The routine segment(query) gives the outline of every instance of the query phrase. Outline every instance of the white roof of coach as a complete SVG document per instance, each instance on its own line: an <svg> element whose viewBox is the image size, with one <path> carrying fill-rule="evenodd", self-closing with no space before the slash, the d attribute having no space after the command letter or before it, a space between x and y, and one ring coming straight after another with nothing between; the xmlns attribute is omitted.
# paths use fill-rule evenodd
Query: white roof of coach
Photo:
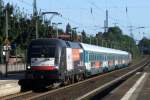
<svg viewBox="0 0 150 100"><path fill-rule="evenodd" d="M103 53L107 53L120 54L128 55L128 52L115 49L108 48L99 46L86 44L84 43L80 43L82 46L84 50L98 52Z"/></svg>

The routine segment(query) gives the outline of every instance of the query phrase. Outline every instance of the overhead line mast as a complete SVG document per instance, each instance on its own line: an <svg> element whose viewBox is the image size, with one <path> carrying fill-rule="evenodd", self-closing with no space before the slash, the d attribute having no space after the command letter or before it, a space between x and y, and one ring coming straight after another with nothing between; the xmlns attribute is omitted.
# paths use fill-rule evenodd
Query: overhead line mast
<svg viewBox="0 0 150 100"><path fill-rule="evenodd" d="M33 16L34 20L36 27L35 25L36 33L36 39L40 38L39 37L38 32L38 18L37 13L38 15L37 10L37 4L36 0L34 0L33 3Z"/></svg>
<svg viewBox="0 0 150 100"><path fill-rule="evenodd" d="M106 8L106 18L104 22L105 33L106 32L108 32L108 26L109 22L108 19L108 10Z"/></svg>

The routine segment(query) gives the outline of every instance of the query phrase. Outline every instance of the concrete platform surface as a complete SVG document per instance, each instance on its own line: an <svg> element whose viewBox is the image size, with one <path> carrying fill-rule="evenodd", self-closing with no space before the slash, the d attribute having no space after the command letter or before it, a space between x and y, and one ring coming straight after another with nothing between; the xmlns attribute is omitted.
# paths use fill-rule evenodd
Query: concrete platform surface
<svg viewBox="0 0 150 100"><path fill-rule="evenodd" d="M19 93L21 91L21 87L18 83L19 80L0 80L0 97L6 96L12 94Z"/></svg>
<svg viewBox="0 0 150 100"><path fill-rule="evenodd" d="M15 73L13 74L9 74L7 78L3 77L0 79L0 97L1 97L13 94L18 93L21 91L21 86L19 84L19 80L24 79L24 73Z"/></svg>
<svg viewBox="0 0 150 100"><path fill-rule="evenodd" d="M143 71L141 72L136 73L135 75L130 78L118 87L107 95L108 96L106 96L101 100L150 100L150 66L146 66L148 67L145 67Z"/></svg>
<svg viewBox="0 0 150 100"><path fill-rule="evenodd" d="M136 100L150 100L150 73L148 73L148 76L145 82L144 83L144 84L140 92L139 93L139 94Z"/></svg>

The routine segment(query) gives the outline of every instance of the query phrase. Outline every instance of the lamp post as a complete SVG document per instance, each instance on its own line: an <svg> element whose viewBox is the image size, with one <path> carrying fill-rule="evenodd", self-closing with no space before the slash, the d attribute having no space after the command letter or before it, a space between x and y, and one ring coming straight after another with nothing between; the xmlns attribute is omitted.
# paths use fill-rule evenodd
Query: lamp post
<svg viewBox="0 0 150 100"><path fill-rule="evenodd" d="M56 38L60 37L59 36L58 29L58 25L59 25L63 24L59 22L60 23L52 23L52 26L53 24L56 28Z"/></svg>
<svg viewBox="0 0 150 100"><path fill-rule="evenodd" d="M48 14L52 14L52 16L50 18L50 24L51 26L51 21L53 17L57 15L57 16L61 16L62 18L62 15L60 13L56 12L42 12L42 16Z"/></svg>
<svg viewBox="0 0 150 100"><path fill-rule="evenodd" d="M37 1L35 0L33 0L33 14L35 21L35 23L36 27L35 25L36 31L36 39L39 38L38 29L38 16L39 18L37 10L37 5L36 7L37 3L36 5ZM62 16L60 13L56 12L44 12L43 11L42 16L46 14L53 14L51 18L51 19L56 15L61 15Z"/></svg>
<svg viewBox="0 0 150 100"><path fill-rule="evenodd" d="M71 40L73 40L72 37L73 39L73 34L72 34L74 29L75 33L78 27L73 27L71 30Z"/></svg>
<svg viewBox="0 0 150 100"><path fill-rule="evenodd" d="M60 13L56 12L42 12L42 16L49 14L53 14L52 15L50 18L50 27L51 25L51 21L53 17L57 15L58 16L62 16ZM58 36L57 35L57 37L58 37Z"/></svg>
<svg viewBox="0 0 150 100"><path fill-rule="evenodd" d="M6 22L5 26L6 24L5 31L6 36L4 49L5 51L5 56L6 58L5 59L6 63L5 61L6 65L5 74L6 79L8 75L8 68L9 54L9 46L8 33L8 11L7 6L5 10L6 15L4 16L6 16L5 20L6 18L5 24Z"/></svg>
<svg viewBox="0 0 150 100"><path fill-rule="evenodd" d="M98 40L98 38L96 38L96 45L98 46L99 45Z"/></svg>
<svg viewBox="0 0 150 100"><path fill-rule="evenodd" d="M78 33L80 42L83 42L83 39L82 32L78 32L80 31L76 32Z"/></svg>

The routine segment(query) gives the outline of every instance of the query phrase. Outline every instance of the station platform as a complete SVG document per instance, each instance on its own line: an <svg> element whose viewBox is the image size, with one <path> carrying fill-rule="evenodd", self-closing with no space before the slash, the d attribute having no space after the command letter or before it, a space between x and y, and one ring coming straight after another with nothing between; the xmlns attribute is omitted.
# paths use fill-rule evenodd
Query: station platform
<svg viewBox="0 0 150 100"><path fill-rule="evenodd" d="M8 74L8 75L7 79L6 77L1 77L0 80L0 97L1 97L9 95L20 92L21 90L21 86L19 84L19 80L24 79L24 73L14 73L12 74Z"/></svg>
<svg viewBox="0 0 150 100"><path fill-rule="evenodd" d="M110 92L107 96L106 96L101 100L113 100L111 99L116 100L150 100L150 65L146 66L142 72L138 72L133 76L127 80L114 90Z"/></svg>
<svg viewBox="0 0 150 100"><path fill-rule="evenodd" d="M137 99L135 100L150 100L150 73L148 73L147 78L141 90L138 95Z"/></svg>

